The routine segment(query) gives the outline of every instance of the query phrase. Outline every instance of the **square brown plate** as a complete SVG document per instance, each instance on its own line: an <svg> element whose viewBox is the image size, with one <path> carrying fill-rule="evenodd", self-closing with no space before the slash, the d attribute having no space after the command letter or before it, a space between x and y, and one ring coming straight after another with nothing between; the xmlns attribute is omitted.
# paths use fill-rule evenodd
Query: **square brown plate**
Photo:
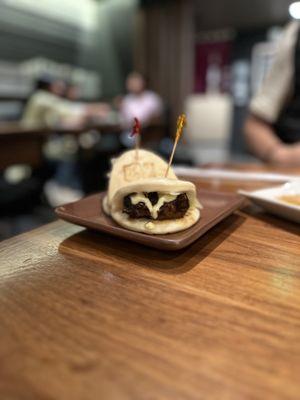
<svg viewBox="0 0 300 400"><path fill-rule="evenodd" d="M200 220L192 227L180 232L162 235L149 235L128 230L118 225L109 217L104 212L102 208L102 202L105 192L95 194L72 203L56 208L56 213L60 218L72 223L88 228L137 242L154 248L166 250L178 250L188 246L200 237L215 225L231 214L242 205L244 199L240 196L235 194L210 191L201 189L197 189L198 197L203 207Z"/></svg>

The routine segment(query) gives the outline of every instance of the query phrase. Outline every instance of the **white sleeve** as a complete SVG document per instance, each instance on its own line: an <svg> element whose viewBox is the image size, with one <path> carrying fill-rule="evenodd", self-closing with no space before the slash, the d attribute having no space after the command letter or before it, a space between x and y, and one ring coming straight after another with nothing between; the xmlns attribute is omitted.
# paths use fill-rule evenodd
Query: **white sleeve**
<svg viewBox="0 0 300 400"><path fill-rule="evenodd" d="M293 81L294 67L294 54L296 41L299 28L299 22L295 21L289 23L282 36L279 42L271 69L257 94L255 95L250 104L250 112L255 115L270 123L275 122L279 115L286 100L291 93Z"/></svg>

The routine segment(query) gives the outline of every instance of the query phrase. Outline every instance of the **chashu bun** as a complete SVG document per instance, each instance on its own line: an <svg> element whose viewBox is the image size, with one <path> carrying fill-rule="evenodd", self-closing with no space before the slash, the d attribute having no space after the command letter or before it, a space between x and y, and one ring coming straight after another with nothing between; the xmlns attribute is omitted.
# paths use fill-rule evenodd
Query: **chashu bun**
<svg viewBox="0 0 300 400"><path fill-rule="evenodd" d="M170 167L167 179L164 177L167 167L167 163L158 156L151 152L146 150L139 150L138 154L139 158L136 161L136 150L131 150L124 153L112 162L112 169L109 175L110 178L107 195L103 201L103 207L105 212L109 215L120 225L128 229L149 234L164 234L177 232L188 228L195 224L199 219L201 206L197 199L196 190L195 185L191 182L179 180L172 169ZM189 207L185 214L182 218L161 220L141 218L132 218L123 211L123 203L124 197L133 193L143 193L146 192L158 192L162 198L161 201L169 202L168 197L173 193L177 194L186 193L189 201ZM154 204L152 217L158 214Z"/></svg>

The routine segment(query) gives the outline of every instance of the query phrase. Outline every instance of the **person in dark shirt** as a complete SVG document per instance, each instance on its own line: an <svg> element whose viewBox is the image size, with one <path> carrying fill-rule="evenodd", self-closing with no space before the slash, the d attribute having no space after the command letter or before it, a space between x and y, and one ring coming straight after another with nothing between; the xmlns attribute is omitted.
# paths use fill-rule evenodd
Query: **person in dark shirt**
<svg viewBox="0 0 300 400"><path fill-rule="evenodd" d="M274 61L268 74L261 88L251 102L250 107L250 111L244 127L244 133L249 148L257 157L266 162L282 166L300 166L300 35L299 22L293 21L286 28L279 43Z"/></svg>

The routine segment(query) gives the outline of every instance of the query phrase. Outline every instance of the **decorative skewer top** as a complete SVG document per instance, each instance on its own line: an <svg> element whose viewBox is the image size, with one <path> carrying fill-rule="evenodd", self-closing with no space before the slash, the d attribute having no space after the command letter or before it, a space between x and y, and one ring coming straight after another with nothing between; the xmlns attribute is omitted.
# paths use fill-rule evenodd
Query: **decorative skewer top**
<svg viewBox="0 0 300 400"><path fill-rule="evenodd" d="M177 123L177 128L175 142L177 141L178 143L179 138L180 138L183 131L183 129L186 125L186 116L185 114L181 114L178 118Z"/></svg>
<svg viewBox="0 0 300 400"><path fill-rule="evenodd" d="M134 121L134 123L131 134L130 133L130 137L132 137L136 135L140 135L141 127L140 121L135 116Z"/></svg>
<svg viewBox="0 0 300 400"><path fill-rule="evenodd" d="M165 175L165 177L167 177L169 172L170 167L172 163L176 148L179 140L182 134L183 130L183 129L186 125L186 115L184 114L182 114L178 117L177 122L177 128L176 132L175 139L171 155L169 161L167 169Z"/></svg>

